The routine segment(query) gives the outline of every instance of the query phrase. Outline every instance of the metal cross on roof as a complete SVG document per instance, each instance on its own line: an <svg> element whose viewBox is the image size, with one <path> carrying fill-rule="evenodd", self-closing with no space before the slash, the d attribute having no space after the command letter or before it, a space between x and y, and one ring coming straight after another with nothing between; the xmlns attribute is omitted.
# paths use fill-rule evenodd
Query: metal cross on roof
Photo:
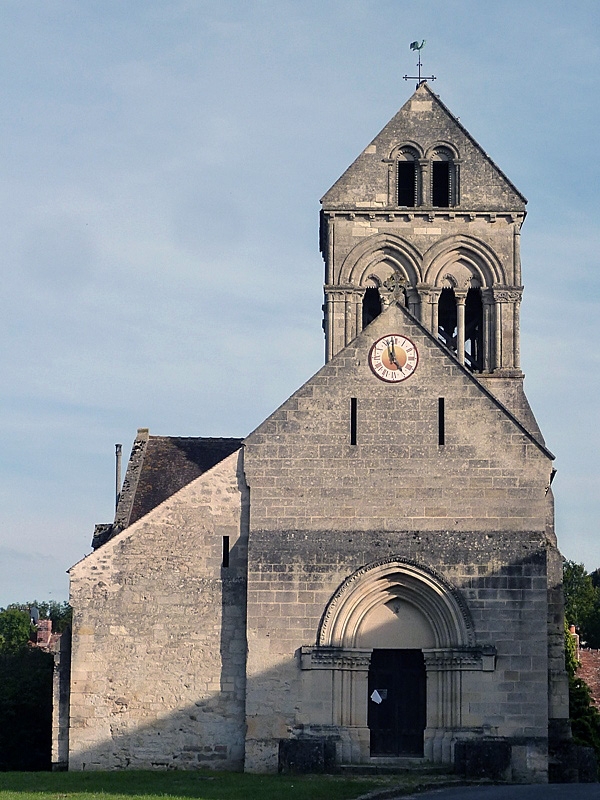
<svg viewBox="0 0 600 800"><path fill-rule="evenodd" d="M430 80L436 80L436 76L433 75L429 76L421 76L421 69L422 65L421 60L421 50L425 44L427 40L422 40L420 45L418 41L413 41L410 45L410 49L418 51L418 76L409 76L407 75L403 76L404 80L414 79L418 80L417 89L423 81Z"/></svg>

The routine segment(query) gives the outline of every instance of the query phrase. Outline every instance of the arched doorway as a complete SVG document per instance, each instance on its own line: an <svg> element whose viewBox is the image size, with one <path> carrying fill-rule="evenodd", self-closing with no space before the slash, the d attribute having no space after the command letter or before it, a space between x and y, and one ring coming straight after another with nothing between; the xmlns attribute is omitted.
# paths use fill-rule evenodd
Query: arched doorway
<svg viewBox="0 0 600 800"><path fill-rule="evenodd" d="M426 725L426 672L423 652L436 646L436 639L432 626L427 617L419 608L410 592L398 584L389 586L389 599L370 608L361 620L356 635L356 645L361 649L372 648L368 679L367 724L369 729L370 756L423 756L424 736Z"/></svg>
<svg viewBox="0 0 600 800"><path fill-rule="evenodd" d="M304 651L310 669L332 669L332 717L347 741L346 760L366 762L372 757L408 754L422 755L435 762L448 762L451 758L451 744L460 725L463 681L456 679L463 669L483 669L481 648L476 648L473 624L467 607L459 592L443 578L422 565L393 557L363 567L347 578L332 597L326 608L318 631L317 646ZM368 704L385 705L381 690L387 690L388 712L371 711ZM420 709L403 701L420 693L423 700ZM391 731L394 738L393 746L382 742Z"/></svg>

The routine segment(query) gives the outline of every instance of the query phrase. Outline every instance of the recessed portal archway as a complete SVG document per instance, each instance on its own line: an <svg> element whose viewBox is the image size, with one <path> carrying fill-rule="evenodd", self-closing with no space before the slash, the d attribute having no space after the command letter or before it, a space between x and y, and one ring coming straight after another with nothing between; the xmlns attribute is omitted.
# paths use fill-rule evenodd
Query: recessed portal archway
<svg viewBox="0 0 600 800"><path fill-rule="evenodd" d="M360 648L372 642L373 627L368 620L385 616L386 610L392 612L399 602L404 605L404 610L420 621L421 636L426 637L420 646L438 648L469 646L474 644L474 628L466 605L454 587L431 570L410 561L390 558L367 565L350 576L338 589L328 604L320 624L317 641L319 645L349 648Z"/></svg>
<svg viewBox="0 0 600 800"><path fill-rule="evenodd" d="M368 565L356 571L343 582L328 603L319 626L316 647L303 648L303 669L331 671L331 720L340 733L346 760L366 762L374 755L422 753L433 762L451 762L454 737L461 727L463 682L459 675L466 670L493 669L493 658L475 644L475 631L468 607L457 589L430 568L407 560L392 557ZM399 691L422 697L423 703L403 704ZM371 702L381 707L389 698L390 714L368 709ZM391 748L385 740L391 730L396 741ZM399 675L402 686L391 683Z"/></svg>

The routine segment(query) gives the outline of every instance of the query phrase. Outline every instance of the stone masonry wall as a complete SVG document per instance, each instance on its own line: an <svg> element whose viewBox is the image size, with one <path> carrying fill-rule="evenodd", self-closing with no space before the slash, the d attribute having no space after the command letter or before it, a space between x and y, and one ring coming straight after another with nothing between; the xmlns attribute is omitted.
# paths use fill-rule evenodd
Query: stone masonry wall
<svg viewBox="0 0 600 800"><path fill-rule="evenodd" d="M500 211L524 211L525 201L516 189L428 87L424 83L357 158L326 194L322 201L325 208L343 209L358 202L359 206L373 210L387 206L389 193L388 165L383 159L390 159L393 149L401 144L418 143L424 153L435 145L451 142L460 154L460 207L471 210Z"/></svg>
<svg viewBox="0 0 600 800"><path fill-rule="evenodd" d="M249 557L246 769L274 769L277 739L288 737L321 713L326 717L332 703L313 695L298 667L298 647L314 643L319 620L333 592L352 571L385 556L408 558L437 570L461 590L475 622L479 644L492 644L498 651L497 669L491 673L466 673L461 725L499 736L528 737L544 751L548 722L548 662L546 549L553 548L546 535L551 458L400 308L392 305L246 440L245 469L252 497ZM396 385L381 383L368 368L368 352L373 341L390 331L410 337L419 350L419 366L408 380ZM445 445L438 444L438 397L446 398ZM357 398L357 445L350 445L350 397ZM267 682L257 676L279 676Z"/></svg>
<svg viewBox="0 0 600 800"><path fill-rule="evenodd" d="M369 327L290 398L245 441L245 473L252 492L252 530L320 530L327 529L364 530L545 530L548 503L546 492L552 467L550 456L494 402L457 362L396 304L375 319ZM419 364L413 376L399 384L385 384L372 373L367 363L370 346L379 337L392 331L410 337L419 350ZM438 398L445 398L445 445L438 445ZM357 445L350 444L350 398L357 398Z"/></svg>
<svg viewBox="0 0 600 800"><path fill-rule="evenodd" d="M238 465L239 453L233 454L71 569L71 602L74 608L71 700L70 769L156 768L198 768L241 769L244 749L245 629L247 491ZM223 536L230 536L230 567L222 568Z"/></svg>
<svg viewBox="0 0 600 800"><path fill-rule="evenodd" d="M331 731L332 698L330 681L323 687L299 669L299 647L315 644L318 627L328 601L345 578L367 563L390 556L417 562L440 573L461 591L473 617L478 645L493 645L498 653L494 672L463 672L463 703L456 716L456 725L469 735L508 737L518 745L533 741L544 749L548 726L545 543L540 533L470 532L429 531L421 533L394 531L341 532L337 531L253 532L250 545L247 705L247 739L246 770L276 770L278 740L321 728Z"/></svg>

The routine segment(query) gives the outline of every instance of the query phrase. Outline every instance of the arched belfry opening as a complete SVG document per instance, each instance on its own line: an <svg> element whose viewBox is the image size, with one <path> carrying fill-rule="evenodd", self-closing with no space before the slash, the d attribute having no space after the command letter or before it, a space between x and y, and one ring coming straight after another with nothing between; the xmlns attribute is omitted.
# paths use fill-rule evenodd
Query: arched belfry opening
<svg viewBox="0 0 600 800"><path fill-rule="evenodd" d="M380 294L378 288L374 287L367 287L364 294L362 302L362 327L363 329L375 319L382 312L382 306Z"/></svg>
<svg viewBox="0 0 600 800"><path fill-rule="evenodd" d="M453 288L443 288L438 303L438 339L449 349L456 353L457 349L457 311L455 294Z"/></svg>
<svg viewBox="0 0 600 800"><path fill-rule="evenodd" d="M447 148L441 147L435 150L432 156L431 163L431 203L433 207L444 208L451 207L457 204L457 180L456 167L452 153Z"/></svg>
<svg viewBox="0 0 600 800"><path fill-rule="evenodd" d="M438 304L438 326L437 335L439 340L450 350L455 353L459 361L473 372L482 372L484 367L483 308L481 289L477 287L472 287L467 290L457 290L453 287L444 287L440 294Z"/></svg>
<svg viewBox="0 0 600 800"><path fill-rule="evenodd" d="M475 372L481 372L483 369L483 306L480 288L470 288L467 294L465 305L465 365Z"/></svg>
<svg viewBox="0 0 600 800"><path fill-rule="evenodd" d="M397 158L397 204L402 207L414 207L419 205L419 168L418 155L410 148L403 147L399 152Z"/></svg>

